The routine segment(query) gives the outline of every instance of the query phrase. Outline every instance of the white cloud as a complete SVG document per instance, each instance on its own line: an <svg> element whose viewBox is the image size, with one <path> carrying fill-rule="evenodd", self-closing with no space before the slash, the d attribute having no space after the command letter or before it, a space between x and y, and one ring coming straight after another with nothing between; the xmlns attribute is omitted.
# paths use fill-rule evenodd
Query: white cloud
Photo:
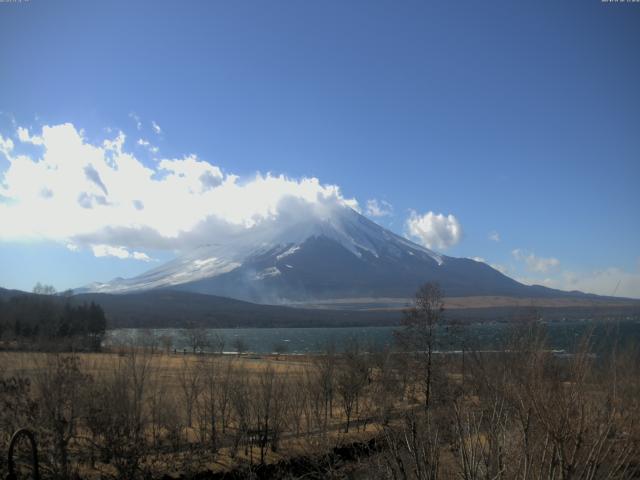
<svg viewBox="0 0 640 480"><path fill-rule="evenodd" d="M151 258L146 254L142 252L133 251L131 256L132 256L133 259L147 262L151 261Z"/></svg>
<svg viewBox="0 0 640 480"><path fill-rule="evenodd" d="M339 205L358 209L357 200L344 198L338 186L321 184L317 178L290 179L282 175L260 174L242 180L193 155L180 158L164 158L148 167L125 147L126 137L122 132L100 143L91 143L70 123L43 127L39 135L44 149L35 156L13 154L11 141L0 137L0 144L7 153L9 165L0 175L0 196L9 199L0 203L0 241L31 239L50 240L80 248L89 248L96 254L125 257L143 259L141 249L181 250L214 240L225 232L251 227L281 215L303 215L300 205L331 208ZM35 137L21 135L25 139Z"/></svg>
<svg viewBox="0 0 640 480"><path fill-rule="evenodd" d="M157 135L158 133L158 135L162 133L162 130L160 126L154 121L151 122L152 128Z"/></svg>
<svg viewBox="0 0 640 480"><path fill-rule="evenodd" d="M469 258L477 262L483 263L487 263L485 259L482 257L474 256Z"/></svg>
<svg viewBox="0 0 640 480"><path fill-rule="evenodd" d="M388 202L384 200L380 201L375 199L371 199L367 201L366 208L366 215L373 217L383 217L392 215L393 211L393 206Z"/></svg>
<svg viewBox="0 0 640 480"><path fill-rule="evenodd" d="M529 270L535 272L546 272L558 266L560 263L558 259L553 257L538 257L533 253L524 251L520 249L514 249L511 254L516 260L524 262Z"/></svg>
<svg viewBox="0 0 640 480"><path fill-rule="evenodd" d="M0 137L0 153L2 153L7 156L11 153L14 147L14 145L13 141L9 138L4 138L1 134Z"/></svg>
<svg viewBox="0 0 640 480"><path fill-rule="evenodd" d="M116 247L102 244L104 245L92 245L91 247L93 252L96 257L114 257L122 259L133 259L147 262L152 261L150 257L144 253L135 251L131 252L127 248L119 246Z"/></svg>
<svg viewBox="0 0 640 480"><path fill-rule="evenodd" d="M43 141L42 137L35 136L31 136L28 129L21 127L17 127L17 132L19 140L24 143L30 143L36 145L42 145Z"/></svg>
<svg viewBox="0 0 640 480"><path fill-rule="evenodd" d="M455 216L451 215L436 214L430 211L423 215L420 215L412 210L409 217L406 222L406 228L409 235L428 248L432 248L445 249L458 243L462 237L462 226Z"/></svg>
<svg viewBox="0 0 640 480"><path fill-rule="evenodd" d="M489 240L496 242L500 242L501 239L499 233L495 231L493 231L488 235Z"/></svg>
<svg viewBox="0 0 640 480"><path fill-rule="evenodd" d="M107 245L95 245L91 247L93 252L96 257L105 257L109 256L116 257L121 259L125 259L130 257L130 253L126 248L122 247L114 247Z"/></svg>

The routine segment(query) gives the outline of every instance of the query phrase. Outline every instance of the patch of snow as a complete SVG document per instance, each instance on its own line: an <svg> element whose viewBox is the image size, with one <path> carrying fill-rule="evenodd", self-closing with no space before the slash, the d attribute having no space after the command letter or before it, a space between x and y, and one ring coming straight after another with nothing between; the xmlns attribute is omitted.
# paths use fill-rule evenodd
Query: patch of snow
<svg viewBox="0 0 640 480"><path fill-rule="evenodd" d="M198 259L194 260L193 264L198 268L202 268L202 267L210 264L216 262L217 258L215 257L210 257L212 258L204 259Z"/></svg>
<svg viewBox="0 0 640 480"><path fill-rule="evenodd" d="M281 260L281 259L291 255L300 250L300 246L299 245L295 245L290 248L276 257L277 260Z"/></svg>
<svg viewBox="0 0 640 480"><path fill-rule="evenodd" d="M281 274L281 271L276 267L269 267L256 274L255 277L256 279L261 280L268 277L273 277L277 276Z"/></svg>

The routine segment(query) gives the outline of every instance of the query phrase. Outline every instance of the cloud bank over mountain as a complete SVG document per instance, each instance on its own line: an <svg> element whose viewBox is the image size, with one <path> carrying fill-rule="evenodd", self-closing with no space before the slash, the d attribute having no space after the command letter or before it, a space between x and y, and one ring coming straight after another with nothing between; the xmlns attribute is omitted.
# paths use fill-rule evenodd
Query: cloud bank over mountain
<svg viewBox="0 0 640 480"><path fill-rule="evenodd" d="M1 240L22 239L50 240L62 243L72 249L90 247L96 256L111 256L149 261L148 255L132 249L153 248L183 250L241 228L249 228L280 215L306 215L305 208L319 209L340 206L358 208L357 200L345 198L337 185L322 185L317 178L292 179L283 175L259 174L245 181L193 155L144 163L125 148L126 137L122 132L98 144L91 143L75 125L67 124L42 127L41 133L33 133L23 128L17 128L17 140L26 145L16 145L11 138L0 137L0 150L9 159L9 165L0 178L0 206ZM17 146L31 146L27 154Z"/></svg>

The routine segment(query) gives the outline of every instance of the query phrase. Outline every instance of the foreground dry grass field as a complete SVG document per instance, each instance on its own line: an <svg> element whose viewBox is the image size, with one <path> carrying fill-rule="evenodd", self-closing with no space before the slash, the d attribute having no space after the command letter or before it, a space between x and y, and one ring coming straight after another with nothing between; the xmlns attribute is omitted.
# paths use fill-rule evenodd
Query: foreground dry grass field
<svg viewBox="0 0 640 480"><path fill-rule="evenodd" d="M548 348L543 326L535 324L520 329L505 350L457 355L431 354L429 349L404 353L389 351L363 352L355 343L343 352L328 351L317 355L219 355L169 354L131 347L104 353L54 354L31 352L0 352L0 447L4 449L11 431L25 426L37 433L44 475L48 478L159 478L166 474L187 477L208 471L208 478L230 471L238 478L256 478L493 479L632 479L640 476L640 355L637 348L594 352L588 336L578 342L572 353L558 355ZM285 469L267 474L264 465L281 466ZM335 455L342 445L346 455Z"/></svg>
<svg viewBox="0 0 640 480"><path fill-rule="evenodd" d="M296 355L208 355L151 353L142 349L130 349L117 352L62 354L31 352L0 352L0 375L5 378L27 379L31 388L23 395L40 396L39 402L52 401L53 415L78 424L67 440L67 463L73 458L75 471L83 477L108 476L119 478L125 473L107 459L99 460L100 452L87 458L84 452L100 442L109 443L102 432L96 432L87 417L100 401L96 396L108 389L115 390L121 382L124 391L114 393L116 402L98 407L97 417L133 415L116 428L116 435L137 435L136 441L150 445L136 461L135 468L157 473L180 474L202 470L227 471L239 465L277 462L285 458L321 454L340 444L369 440L376 432L372 400L365 392L366 377L371 373L368 367L360 372L359 386L352 394L343 391L350 403L345 413L336 381L339 359ZM13 428L27 426L34 428L33 419L26 415L22 425L18 420ZM57 389L52 381L70 391L41 391ZM69 377L76 377L77 385L69 385ZM73 358L72 365L64 362Z"/></svg>

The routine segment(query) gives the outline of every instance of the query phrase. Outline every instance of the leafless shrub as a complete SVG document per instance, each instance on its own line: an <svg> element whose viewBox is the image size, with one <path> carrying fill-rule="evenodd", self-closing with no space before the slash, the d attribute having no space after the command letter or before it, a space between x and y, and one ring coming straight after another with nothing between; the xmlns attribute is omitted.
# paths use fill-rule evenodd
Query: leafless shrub
<svg viewBox="0 0 640 480"><path fill-rule="evenodd" d="M440 473L440 447L438 431L434 426L430 417L423 412L410 411L404 414L401 425L394 428L388 427L383 428L383 437L386 443L386 448L383 454L384 464L389 478L397 479L436 480Z"/></svg>

